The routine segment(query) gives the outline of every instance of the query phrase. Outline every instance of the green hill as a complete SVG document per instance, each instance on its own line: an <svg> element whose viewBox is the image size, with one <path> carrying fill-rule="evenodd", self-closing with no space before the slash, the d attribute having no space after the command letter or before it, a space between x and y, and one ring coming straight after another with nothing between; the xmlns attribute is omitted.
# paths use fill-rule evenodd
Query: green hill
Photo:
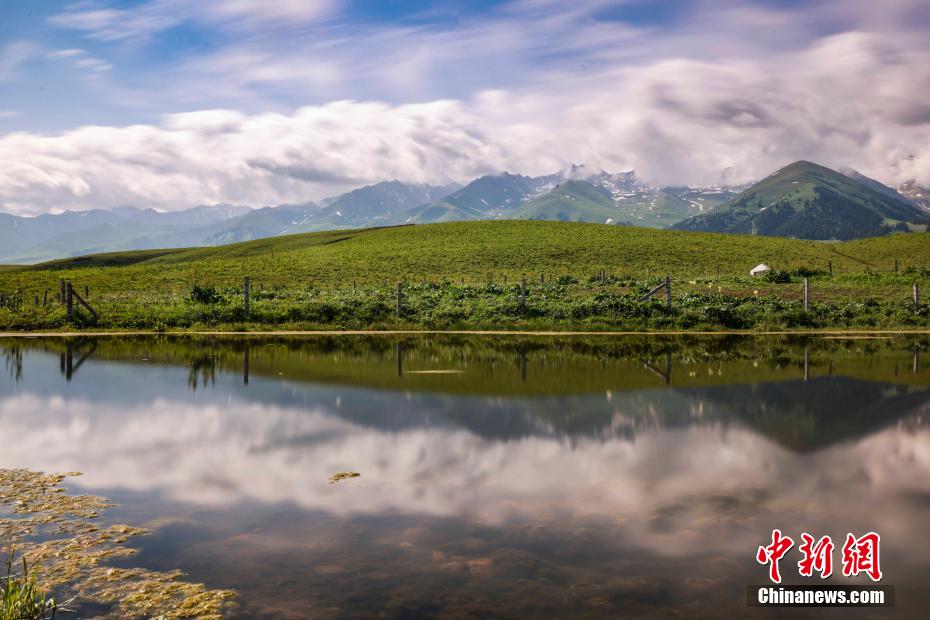
<svg viewBox="0 0 930 620"><path fill-rule="evenodd" d="M618 212L610 193L587 182L578 180L569 180L559 185L548 193L528 201L508 214L509 219L550 220L568 222L593 222L605 224L617 224Z"/></svg>
<svg viewBox="0 0 930 620"><path fill-rule="evenodd" d="M615 197L619 220L638 226L661 228L668 228L690 217L710 210L733 197L736 193L728 189L720 188L703 188L673 187L669 186L657 190L653 188L644 188L622 193Z"/></svg>
<svg viewBox="0 0 930 620"><path fill-rule="evenodd" d="M30 279L40 275L56 286L61 270L75 270L65 276L84 285L112 281L125 290L147 283L185 284L201 280L220 285L240 285L242 276L250 275L271 285L292 286L396 281L401 278L467 278L483 282L489 272L515 277L526 272L592 274L604 267L618 274L668 273L682 278L715 273L745 275L754 265L764 261L782 270L801 266L825 268L830 261L837 271L888 270L895 260L922 267L930 265L930 234L919 233L832 244L792 239L715 234L578 223L509 220L465 222L322 232L269 238L223 246L174 250L127 252L64 259L0 272L0 290L15 290L17 279Z"/></svg>
<svg viewBox="0 0 930 620"><path fill-rule="evenodd" d="M630 219L635 225L661 228L670 226L696 213L698 209L693 204L673 193L663 191L655 195L651 194L647 196L645 200L636 201L629 199L620 202L621 213L629 213L626 219Z"/></svg>
<svg viewBox="0 0 930 620"><path fill-rule="evenodd" d="M471 220L480 219L484 216L484 212L472 208L467 205L459 205L446 201L439 201L413 208L406 211L394 219L401 224L421 224Z"/></svg>
<svg viewBox="0 0 930 620"><path fill-rule="evenodd" d="M681 230L721 232L828 240L835 239L844 240L878 236L897 230L907 230L925 226L928 218L920 209L909 203L827 168L808 162L800 161L786 167L747 189L710 212L692 217L674 226Z"/></svg>
<svg viewBox="0 0 930 620"><path fill-rule="evenodd" d="M257 326L288 326L292 328L443 328L458 327L566 329L661 329L827 327L927 327L926 305L915 309L910 294L914 281L927 291L930 260L930 233L914 233L851 242L827 243L780 238L672 231L597 224L517 220L498 220L338 231L275 237L219 247L101 254L0 271L0 331L70 328L74 325L100 329L219 327L243 322L242 277L250 276L253 289L250 322ZM748 271L762 261L784 272L801 268L814 275L815 305L809 314L801 309L798 273L788 285L748 276ZM64 277L99 311L96 319L81 310L74 322L67 321L64 307L54 298ZM640 302L638 297L655 286L667 272L673 279L674 312L668 311L662 301ZM527 275L530 299L524 309L518 304L519 280ZM396 313L396 283L405 282L402 315ZM907 273L892 273L896 261Z"/></svg>
<svg viewBox="0 0 930 620"><path fill-rule="evenodd" d="M393 218L392 223L399 224L414 223L418 224L483 219L491 219L520 205L538 188L539 180L528 177L506 173L498 175L488 175L480 177L441 200L415 207L404 212Z"/></svg>

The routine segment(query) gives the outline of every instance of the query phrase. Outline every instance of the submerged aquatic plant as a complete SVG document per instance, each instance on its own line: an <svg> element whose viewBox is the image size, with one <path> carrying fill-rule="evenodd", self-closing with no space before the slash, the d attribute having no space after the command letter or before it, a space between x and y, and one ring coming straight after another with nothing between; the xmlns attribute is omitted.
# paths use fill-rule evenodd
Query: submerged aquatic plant
<svg viewBox="0 0 930 620"><path fill-rule="evenodd" d="M0 509L9 508L17 517L0 519L0 537L9 538L31 564L13 581L12 600L21 601L31 597L37 606L48 601L42 589L65 588L77 598L108 606L117 618L146 618L150 617L220 619L235 593L227 590L208 590L203 584L184 582L180 571L160 572L137 568L108 567L105 562L134 555L136 550L123 544L133 537L147 534L148 530L127 525L98 525L94 521L102 510L112 505L104 498L86 495L69 495L60 483L66 476L0 468ZM44 615L3 615L6 610L0 611L0 620L46 620L53 609L46 607ZM33 540L38 534L42 537L41 542Z"/></svg>
<svg viewBox="0 0 930 620"><path fill-rule="evenodd" d="M360 477L361 474L357 472L338 472L334 474L329 478L330 484L335 484L343 480L353 478Z"/></svg>
<svg viewBox="0 0 930 620"><path fill-rule="evenodd" d="M25 556L21 557L22 567L21 573L16 573L14 569L15 561L15 549L11 549L6 563L6 576L0 578L0 620L49 620L55 617L59 611L66 611L66 604L59 604L45 591L39 586L36 574L36 566L28 564Z"/></svg>

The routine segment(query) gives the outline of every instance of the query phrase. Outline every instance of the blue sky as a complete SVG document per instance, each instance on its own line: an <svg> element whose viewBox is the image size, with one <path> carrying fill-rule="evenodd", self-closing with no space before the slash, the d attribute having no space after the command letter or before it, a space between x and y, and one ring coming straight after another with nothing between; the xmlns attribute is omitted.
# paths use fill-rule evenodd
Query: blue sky
<svg viewBox="0 0 930 620"><path fill-rule="evenodd" d="M83 124L153 122L166 113L218 106L252 111L285 110L335 99L375 99L398 103L433 98L463 98L480 89L512 87L529 79L534 71L557 67L588 71L598 63L590 47L545 40L549 26L540 23L558 14L557 3L519 3L504 1L441 2L386 0L279 2L284 5L319 5L319 11L291 16L285 8L280 18L261 19L261 2L242 2L243 12L229 17L192 14L183 2L148 0L107 2L103 0L35 2L28 0L5 0L0 7L0 48L15 66L14 78L2 82L4 116L0 117L0 130L56 131ZM391 79L368 79L371 74L391 73L391 66L367 67L366 75L333 77L321 69L348 70L371 53L416 53L460 34L470 37L493 37L493 28L500 28L500 54L490 58L480 50L459 50L440 67L427 67L416 79L393 84ZM693 3L682 0L665 2L648 1L593 2L574 19L590 27L598 23L662 29L686 18ZM243 51L259 54L272 65L277 54L288 54L287 63L323 64L317 75L307 66L308 84L297 67L289 68L282 79L251 79L244 71L234 86L223 78L222 59ZM197 81L196 68L227 87L217 92L185 83L184 92L160 92L179 72ZM507 39L523 28L542 28L538 42L528 37L511 47ZM572 36L570 29L554 28L553 36ZM238 67L230 63L229 73Z"/></svg>
<svg viewBox="0 0 930 620"><path fill-rule="evenodd" d="M930 178L927 27L930 23L928 0L845 1L759 0L573 0L426 1L370 0L71 0L63 1L1 0L0 5L0 164L0 210L26 213L129 204L169 209L219 201L255 205L316 199L354 185L392 178L415 182L448 182L502 169L539 174L575 161L612 169L635 168L642 177L662 183L746 181L799 157L857 167L888 182Z"/></svg>

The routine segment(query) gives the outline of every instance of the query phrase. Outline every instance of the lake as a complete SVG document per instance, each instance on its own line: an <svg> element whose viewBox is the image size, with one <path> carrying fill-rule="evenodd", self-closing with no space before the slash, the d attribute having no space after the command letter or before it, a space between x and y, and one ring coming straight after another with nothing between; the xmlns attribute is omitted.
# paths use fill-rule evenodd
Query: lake
<svg viewBox="0 0 930 620"><path fill-rule="evenodd" d="M0 376L0 467L84 474L67 480L69 491L103 495L117 503L101 520L149 527L153 534L130 540L139 553L118 563L158 570L181 569L190 580L237 591L236 615L252 618L553 617L782 617L778 611L746 607L746 585L767 583L767 569L754 559L776 527L793 536L831 534L840 547L846 532L880 532L883 584L896 586L895 609L832 610L831 617L921 617L930 606L930 428L930 342L925 335L896 338L784 337L359 337L160 337L0 339L6 369ZM781 562L787 583L815 583L798 575L794 550ZM868 578L833 575L830 584L868 584ZM337 472L358 472L361 476L330 483Z"/></svg>

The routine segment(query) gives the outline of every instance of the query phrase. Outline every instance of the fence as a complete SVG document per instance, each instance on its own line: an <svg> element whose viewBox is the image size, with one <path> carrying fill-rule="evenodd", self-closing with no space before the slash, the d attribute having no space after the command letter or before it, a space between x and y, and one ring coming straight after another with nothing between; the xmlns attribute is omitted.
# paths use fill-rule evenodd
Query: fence
<svg viewBox="0 0 930 620"><path fill-rule="evenodd" d="M493 281L508 282L508 278L492 272L487 274L487 286L497 286L495 294L511 294L520 313L526 316L541 316L538 304L534 311L533 296L539 295L543 298L555 299L557 295L565 295L564 289L547 288L574 286L576 297L578 288L597 294L597 289L611 287L604 294L629 294L631 289L637 292L642 292L643 282L628 275L609 275L608 270L601 268L584 281L564 272L560 275L542 272L538 274L538 285L531 285L529 274L523 274L517 281L511 274L509 282L513 283L501 290ZM78 322L83 314L86 320L100 321L99 306L95 307L90 304L90 286L81 286L82 294L78 292L79 287L67 280L60 279L58 295L49 295L50 290L45 288L36 293L34 289L27 294L19 290L11 293L0 292L0 307L20 310L28 306L30 300L37 307L51 307L46 316L62 307L68 323ZM450 279L434 276L416 284L408 284L404 281L388 284L360 286L354 279L345 287L327 287L325 291L331 291L330 300L334 303L341 301L355 303L368 297L394 296L393 305L393 314L398 317L414 317L408 299L408 288L413 295L410 302L422 307L422 285L436 286L441 279L444 286L480 287L479 283L468 285L464 277L457 278L455 285ZM287 303L304 301L318 289L311 284L304 293L295 288L273 287L268 290L279 291L283 294L266 293L264 284L256 281L250 276L244 276L238 294L235 288L225 289L225 294L216 294L217 302L224 300L235 303L231 295L241 294L241 314L223 316L222 321L253 320L253 301L276 299ZM673 308L672 276L667 273L659 283L634 299L644 302L664 294L665 309L670 312ZM136 291L128 295L122 295L117 304L113 305L117 297L112 293L103 295L105 308L108 312L114 308L119 311L119 302L129 306L149 305L146 292ZM805 313L811 312L815 293L812 281L821 281L814 278L804 277L800 288L802 306ZM909 284L910 300L905 303L916 311L922 311L919 282ZM701 292L700 287L706 285L711 289L710 279L705 278L703 283L678 281L677 286L683 287L687 295ZM175 304L180 299L191 298L175 287L175 293L160 291L156 295L162 295L168 306ZM835 287L825 292L821 289L818 296L820 300L842 299ZM781 291L792 291L792 286L780 284L776 281L769 290L782 297ZM718 287L720 294L739 297L746 294L739 291L723 291ZM262 302L263 311L260 320L268 320L267 310L274 306ZM745 276L742 281L737 280L736 285L741 286L746 284ZM102 299L99 287L96 298ZM797 299L792 292L786 297ZM823 280L825 285L833 280Z"/></svg>
<svg viewBox="0 0 930 620"><path fill-rule="evenodd" d="M89 286L84 286L84 296L80 295L71 282L63 279L59 281L59 291L57 297L57 305L53 299L52 306L46 314L47 315L63 307L68 322L73 322L77 315L78 308L82 308L95 321L100 318L99 313L90 304L87 300L89 296ZM4 307L21 310L25 304L23 292L16 292L11 294L0 293L0 307ZM34 295L34 304L36 308L49 306L48 289L44 289L40 303L39 294Z"/></svg>

